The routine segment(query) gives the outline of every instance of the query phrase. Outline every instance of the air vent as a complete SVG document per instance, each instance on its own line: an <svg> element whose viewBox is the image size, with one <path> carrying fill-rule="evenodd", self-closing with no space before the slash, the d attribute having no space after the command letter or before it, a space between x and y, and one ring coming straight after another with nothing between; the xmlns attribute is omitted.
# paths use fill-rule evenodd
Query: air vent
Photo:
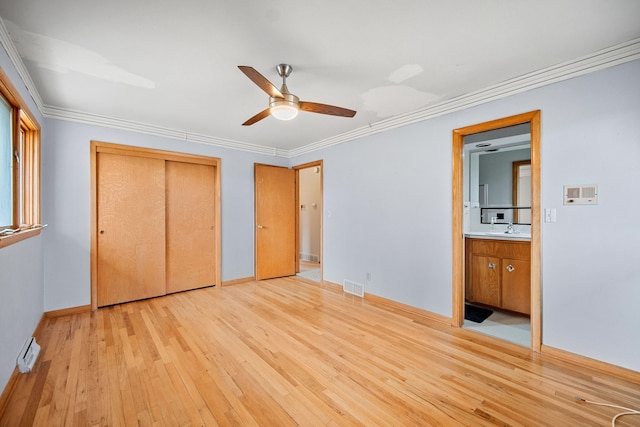
<svg viewBox="0 0 640 427"><path fill-rule="evenodd" d="M350 280L345 279L343 282L343 292L358 296L359 297L363 297L364 295L364 285L355 282Z"/></svg>
<svg viewBox="0 0 640 427"><path fill-rule="evenodd" d="M564 205L593 205L598 204L598 189L597 185L578 185L574 186L564 186Z"/></svg>
<svg viewBox="0 0 640 427"><path fill-rule="evenodd" d="M301 260L305 261L318 263L320 262L319 257L318 255L308 254L304 253L300 253L299 256Z"/></svg>

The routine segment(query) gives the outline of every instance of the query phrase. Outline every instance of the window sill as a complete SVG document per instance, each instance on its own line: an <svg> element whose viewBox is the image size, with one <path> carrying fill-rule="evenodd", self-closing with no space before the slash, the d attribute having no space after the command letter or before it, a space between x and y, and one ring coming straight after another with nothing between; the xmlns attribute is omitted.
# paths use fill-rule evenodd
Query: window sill
<svg viewBox="0 0 640 427"><path fill-rule="evenodd" d="M25 230L13 233L14 234L4 236L0 236L0 248L2 248L21 241L31 237L34 237L40 234L42 227L33 228Z"/></svg>

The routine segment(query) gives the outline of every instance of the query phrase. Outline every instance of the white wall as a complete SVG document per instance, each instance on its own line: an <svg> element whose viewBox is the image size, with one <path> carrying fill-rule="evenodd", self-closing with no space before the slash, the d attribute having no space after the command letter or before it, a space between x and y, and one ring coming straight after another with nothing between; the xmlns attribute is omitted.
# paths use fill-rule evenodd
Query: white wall
<svg viewBox="0 0 640 427"><path fill-rule="evenodd" d="M318 159L324 159L324 278L335 283L350 279L364 284L367 292L447 316L452 312L451 230L452 136L453 129L538 109L542 112L541 135L542 207L556 207L558 222L542 224L542 344L640 371L640 233L638 186L640 173L640 60L611 68L401 128L391 130L294 158L292 165ZM564 184L599 184L600 205L587 207L562 206L562 190ZM371 273L371 282L366 281L366 272Z"/></svg>
<svg viewBox="0 0 640 427"><path fill-rule="evenodd" d="M513 193L512 180L513 167L512 163L515 161L530 160L530 149L523 150L514 150L482 155L479 156L479 184L488 184L489 190L488 205L493 205L508 206L512 205Z"/></svg>
<svg viewBox="0 0 640 427"><path fill-rule="evenodd" d="M43 313L43 236L46 236L48 229L45 228L40 235L0 249L0 391L4 389L14 369L16 362L16 358L26 339L32 335ZM0 66L8 76L27 104L29 108L43 128L41 134L44 143L47 137L44 121L12 64L4 49L0 49Z"/></svg>
<svg viewBox="0 0 640 427"><path fill-rule="evenodd" d="M286 159L215 147L210 145L153 136L107 128L49 119L47 123L48 141L43 147L43 163L47 165L42 176L44 197L44 220L48 225L44 248L45 270L45 287L44 310L48 311L90 304L90 192L90 141L94 140L216 157L221 158L222 260L222 281L254 276L254 189L253 172L254 162L286 165Z"/></svg>

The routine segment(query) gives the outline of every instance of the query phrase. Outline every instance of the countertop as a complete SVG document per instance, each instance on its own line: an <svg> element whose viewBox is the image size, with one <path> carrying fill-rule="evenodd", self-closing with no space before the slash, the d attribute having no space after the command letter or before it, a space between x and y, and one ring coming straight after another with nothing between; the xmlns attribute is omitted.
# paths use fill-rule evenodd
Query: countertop
<svg viewBox="0 0 640 427"><path fill-rule="evenodd" d="M471 238L486 239L501 240L524 241L531 241L531 233L516 233L494 232L466 232L465 237Z"/></svg>

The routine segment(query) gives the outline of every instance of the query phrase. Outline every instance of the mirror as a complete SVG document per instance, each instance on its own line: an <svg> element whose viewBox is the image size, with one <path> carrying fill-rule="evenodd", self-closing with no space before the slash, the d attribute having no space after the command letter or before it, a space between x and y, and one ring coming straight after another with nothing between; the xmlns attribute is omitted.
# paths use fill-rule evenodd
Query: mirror
<svg viewBox="0 0 640 427"><path fill-rule="evenodd" d="M512 202L514 206L523 207L531 207L531 161L529 157L529 160L517 161L512 162ZM531 209L518 209L514 211L514 223L519 224L531 224Z"/></svg>
<svg viewBox="0 0 640 427"><path fill-rule="evenodd" d="M472 223L487 224L514 224L531 225L531 169L530 128L529 123L465 136L465 174L465 195L466 205L479 211L476 220L472 218Z"/></svg>

